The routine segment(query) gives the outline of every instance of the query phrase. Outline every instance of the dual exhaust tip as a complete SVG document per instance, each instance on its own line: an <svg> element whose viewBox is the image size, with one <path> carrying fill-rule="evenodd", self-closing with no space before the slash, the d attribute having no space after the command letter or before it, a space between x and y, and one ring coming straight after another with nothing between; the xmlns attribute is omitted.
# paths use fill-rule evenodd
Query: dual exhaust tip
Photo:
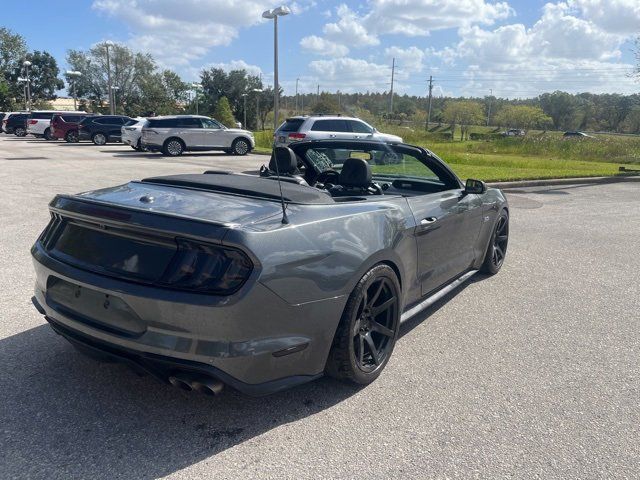
<svg viewBox="0 0 640 480"><path fill-rule="evenodd" d="M169 383L175 387L187 391L196 391L205 395L214 396L220 394L224 387L224 384L218 380L203 375L186 373L178 373L168 378Z"/></svg>

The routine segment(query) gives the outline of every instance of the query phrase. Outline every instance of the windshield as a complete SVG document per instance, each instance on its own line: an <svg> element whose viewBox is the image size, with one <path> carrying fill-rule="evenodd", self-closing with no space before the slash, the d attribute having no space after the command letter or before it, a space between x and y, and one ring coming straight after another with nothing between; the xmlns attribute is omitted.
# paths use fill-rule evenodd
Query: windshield
<svg viewBox="0 0 640 480"><path fill-rule="evenodd" d="M309 163L313 164L319 172L330 170L340 171L345 161L350 158L358 158L367 161L371 167L373 177L396 178L416 178L435 181L443 184L449 180L444 178L442 172L437 173L417 157L419 153L412 154L406 151L397 151L384 144L373 147L369 146L365 149L327 148L311 148L305 151L305 156Z"/></svg>

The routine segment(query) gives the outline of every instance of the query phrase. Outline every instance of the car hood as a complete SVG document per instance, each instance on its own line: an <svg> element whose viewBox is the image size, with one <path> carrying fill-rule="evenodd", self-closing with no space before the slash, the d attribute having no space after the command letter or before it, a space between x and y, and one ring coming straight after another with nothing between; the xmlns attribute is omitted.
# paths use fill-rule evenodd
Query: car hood
<svg viewBox="0 0 640 480"><path fill-rule="evenodd" d="M403 143L403 138L395 135L382 133L378 132L377 137L381 140L389 142L398 143Z"/></svg>
<svg viewBox="0 0 640 480"><path fill-rule="evenodd" d="M254 198L249 198L236 195L144 183L134 181L123 185L77 194L75 198L109 204L113 206L193 219L231 227L246 225L261 221L275 215L281 215L281 205L277 202Z"/></svg>
<svg viewBox="0 0 640 480"><path fill-rule="evenodd" d="M253 133L247 130L235 128L227 128L226 131L231 133L240 134L244 134L249 136L253 136Z"/></svg>

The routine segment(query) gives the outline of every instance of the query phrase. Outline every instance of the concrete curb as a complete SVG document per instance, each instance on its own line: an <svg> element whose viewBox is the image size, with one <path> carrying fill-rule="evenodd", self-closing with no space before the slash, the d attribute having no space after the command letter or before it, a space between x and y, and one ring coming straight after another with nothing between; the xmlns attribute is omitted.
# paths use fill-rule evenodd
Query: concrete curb
<svg viewBox="0 0 640 480"><path fill-rule="evenodd" d="M487 183L488 186L503 189L516 189L522 187L555 186L558 185L576 185L603 184L625 182L640 182L640 175L618 175L609 177L594 177L572 178L549 179L531 180L504 182L495 182Z"/></svg>

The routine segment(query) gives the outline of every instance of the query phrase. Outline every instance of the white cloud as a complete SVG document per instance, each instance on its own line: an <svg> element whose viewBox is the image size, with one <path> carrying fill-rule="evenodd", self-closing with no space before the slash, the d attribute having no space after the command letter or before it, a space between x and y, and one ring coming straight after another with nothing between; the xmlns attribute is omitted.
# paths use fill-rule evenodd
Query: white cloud
<svg viewBox="0 0 640 480"><path fill-rule="evenodd" d="M390 66L374 63L361 59L355 59L346 57L337 59L312 61L309 65L310 71L315 74L322 89L330 91L335 90L340 90L345 92L380 91L388 90L390 79Z"/></svg>
<svg viewBox="0 0 640 480"><path fill-rule="evenodd" d="M640 30L640 0L568 0L568 7L574 10L583 18L592 22L599 27L610 33L625 36L638 34Z"/></svg>
<svg viewBox="0 0 640 480"><path fill-rule="evenodd" d="M343 45L357 48L360 47L379 45L380 41L374 34L369 33L368 29L363 24L363 19L361 18L346 5L342 4L337 8L338 21L333 23L329 23L324 26L323 30L327 38L332 41Z"/></svg>
<svg viewBox="0 0 640 480"><path fill-rule="evenodd" d="M241 28L256 24L261 21L261 13L273 4L268 0L243 0L241 9L233 0L182 0L178 2L170 0L95 0L92 8L119 19L129 25L134 33L129 42L133 48L151 53L164 65L173 66L187 66L191 61L201 58L213 47L228 45L238 35Z"/></svg>
<svg viewBox="0 0 640 480"><path fill-rule="evenodd" d="M378 33L390 33L414 36L423 35L428 35L430 31L468 26L472 24L491 24L498 20L505 19L515 13L507 2L488 3L484 0L372 0L370 13L366 17L366 25Z"/></svg>
<svg viewBox="0 0 640 480"><path fill-rule="evenodd" d="M301 39L300 44L305 50L319 55L338 57L346 56L349 52L349 49L345 46L317 36L311 35Z"/></svg>
<svg viewBox="0 0 640 480"><path fill-rule="evenodd" d="M418 48L419 47L412 46L405 49L399 47L393 46L385 49L385 56L388 58L395 58L399 71L406 72L417 73L423 71L424 65L425 51Z"/></svg>

